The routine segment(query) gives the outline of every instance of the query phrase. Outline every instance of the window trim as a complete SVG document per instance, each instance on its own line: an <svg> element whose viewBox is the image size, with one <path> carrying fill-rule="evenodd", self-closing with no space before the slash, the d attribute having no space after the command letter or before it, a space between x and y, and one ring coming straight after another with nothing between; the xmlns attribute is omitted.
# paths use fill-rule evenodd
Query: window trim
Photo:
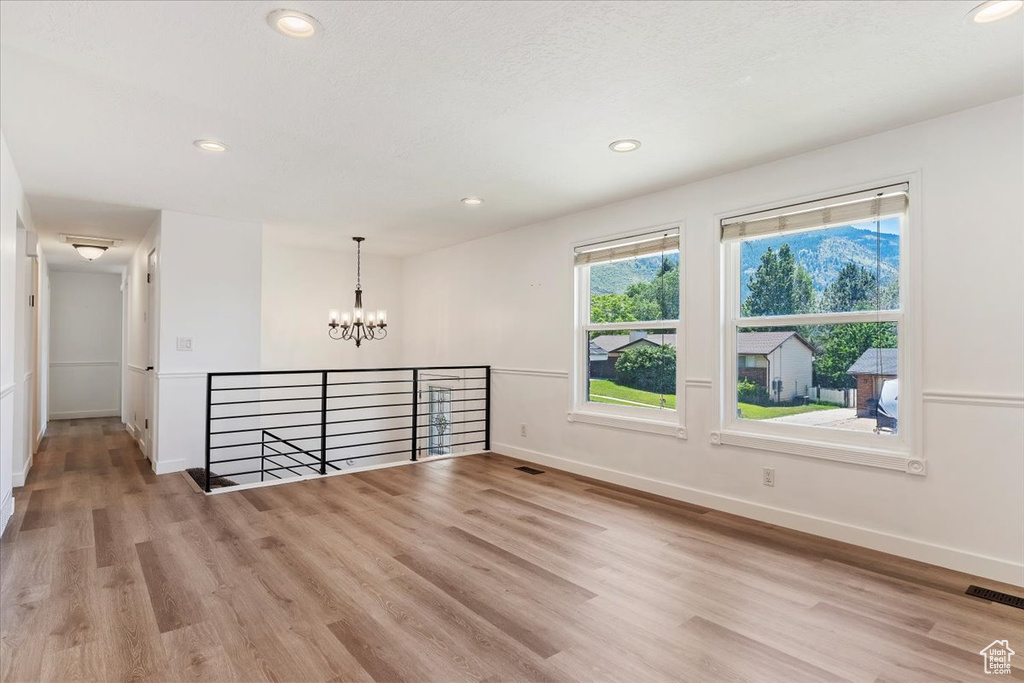
<svg viewBox="0 0 1024 683"><path fill-rule="evenodd" d="M659 225L581 240L570 244L569 259L573 282L573 349L567 421L599 425L609 427L672 436L681 439L687 439L685 423L686 319L685 304L686 280L685 221L680 220ZM589 324L590 288L590 264L576 266L575 249L600 242L624 239L676 228L679 234L679 316L678 320ZM677 342L676 369L676 408L663 410L608 404L593 403L586 400L589 356L584 351L584 342L590 329L613 330L627 330L639 328L675 330Z"/></svg>
<svg viewBox="0 0 1024 683"><path fill-rule="evenodd" d="M808 323L809 315L746 318L740 317L738 287L740 240L724 242L718 233L719 265L719 342L716 346L718 379L715 395L716 428L710 435L711 444L770 451L902 471L916 475L925 475L927 465L920 451L922 440L920 370L920 254L919 243L922 190L919 170L871 182L865 182L844 188L832 188L801 197L782 197L758 206L720 213L714 216L716 231L723 220L742 214L767 212L773 209L887 185L907 183L909 201L900 230L900 277L901 307L896 311L813 314L814 321L826 324L885 321L894 321L898 324L901 428L896 436L881 440L875 435L790 424L770 424L737 418L735 387L738 375L735 330L750 323L772 323L778 326Z"/></svg>

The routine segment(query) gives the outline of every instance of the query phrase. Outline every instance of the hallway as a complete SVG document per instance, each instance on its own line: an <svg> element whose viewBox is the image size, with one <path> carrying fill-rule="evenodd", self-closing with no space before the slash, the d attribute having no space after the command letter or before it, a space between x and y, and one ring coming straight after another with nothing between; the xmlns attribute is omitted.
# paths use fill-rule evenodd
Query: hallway
<svg viewBox="0 0 1024 683"><path fill-rule="evenodd" d="M418 680L960 680L980 677L980 641L1021 632L1023 612L963 596L969 576L554 471L535 476L513 470L520 462L501 456L473 456L205 497L179 473L156 477L116 418L52 422L27 486L18 490L17 512L0 544L3 625L0 680L369 681Z"/></svg>

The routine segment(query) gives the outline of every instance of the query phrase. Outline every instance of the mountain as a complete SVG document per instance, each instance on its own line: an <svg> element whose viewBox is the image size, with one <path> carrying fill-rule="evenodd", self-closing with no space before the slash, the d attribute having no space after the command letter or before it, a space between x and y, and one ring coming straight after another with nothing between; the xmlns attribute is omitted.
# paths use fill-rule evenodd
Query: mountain
<svg viewBox="0 0 1024 683"><path fill-rule="evenodd" d="M590 270L591 290L592 294L623 294L630 285L637 282L651 282L656 276L661 266L662 256L658 254L647 257L601 264L592 266ZM665 255L665 260L678 267L679 257L678 251Z"/></svg>
<svg viewBox="0 0 1024 683"><path fill-rule="evenodd" d="M750 279L758 267L761 257L770 246L775 251L788 242L797 262L810 273L816 293L820 296L828 284L834 281L843 266L852 262L875 273L876 249L881 255L881 281L883 285L899 276L899 235L885 232L877 233L848 226L747 241L741 246L742 298L746 298ZM649 282L656 276L661 264L661 254L641 258L596 265L591 268L591 290L593 294L621 294L634 282ZM675 252L665 256L674 265L678 265L679 253Z"/></svg>
<svg viewBox="0 0 1024 683"><path fill-rule="evenodd" d="M826 286L834 281L840 270L848 263L854 263L874 273L876 266L876 253L880 255L881 271L881 281L883 285L899 277L899 235L885 232L877 233L847 226L843 227L748 241L743 243L741 251L742 290L741 299L745 299L749 291L748 284L759 264L762 256L770 246L776 253L782 245L788 243L796 261L808 271L817 294L821 295Z"/></svg>

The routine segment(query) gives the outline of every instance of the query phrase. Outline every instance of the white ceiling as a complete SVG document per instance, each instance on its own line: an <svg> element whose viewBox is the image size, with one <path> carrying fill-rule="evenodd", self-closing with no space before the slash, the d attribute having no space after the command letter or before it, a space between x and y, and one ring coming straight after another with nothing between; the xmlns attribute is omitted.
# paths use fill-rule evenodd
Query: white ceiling
<svg viewBox="0 0 1024 683"><path fill-rule="evenodd" d="M352 234L366 234L370 251L405 254L473 238L1018 94L1024 82L1022 17L981 27L963 20L977 0L944 2L468 2L62 2L5 0L0 6L0 121L37 219L47 220L54 197L263 221L310 245L345 245ZM264 17L278 6L302 10L318 18L326 30L308 42L286 38L270 30ZM218 156L198 152L190 142L208 137L227 141L232 151ZM623 136L643 140L640 151L612 154L606 144ZM458 201L469 194L487 198L482 207L467 208Z"/></svg>
<svg viewBox="0 0 1024 683"><path fill-rule="evenodd" d="M89 272L120 272L129 262L133 253L144 235L153 224L159 214L156 210L144 209L49 196L34 195L30 198L33 226L39 233L39 243L45 254L49 265L58 270L77 270ZM90 262L85 259L68 243L61 243L58 238L61 233L77 236L109 238L122 241L118 245L109 249L97 260Z"/></svg>

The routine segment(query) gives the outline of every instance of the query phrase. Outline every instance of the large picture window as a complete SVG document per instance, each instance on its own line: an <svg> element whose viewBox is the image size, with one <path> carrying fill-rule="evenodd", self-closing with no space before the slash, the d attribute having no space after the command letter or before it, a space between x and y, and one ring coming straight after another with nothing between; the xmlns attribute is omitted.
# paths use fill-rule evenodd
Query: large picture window
<svg viewBox="0 0 1024 683"><path fill-rule="evenodd" d="M678 227L576 247L574 255L577 305L576 393L574 404L575 410L676 422L680 303L680 245Z"/></svg>
<svg viewBox="0 0 1024 683"><path fill-rule="evenodd" d="M887 444L902 444L907 424L899 398L907 392L903 349L906 272L904 249L908 195L908 185L902 184L723 220L721 228L726 267L725 289L726 335L723 346L723 428L781 437L791 436L888 448Z"/></svg>

